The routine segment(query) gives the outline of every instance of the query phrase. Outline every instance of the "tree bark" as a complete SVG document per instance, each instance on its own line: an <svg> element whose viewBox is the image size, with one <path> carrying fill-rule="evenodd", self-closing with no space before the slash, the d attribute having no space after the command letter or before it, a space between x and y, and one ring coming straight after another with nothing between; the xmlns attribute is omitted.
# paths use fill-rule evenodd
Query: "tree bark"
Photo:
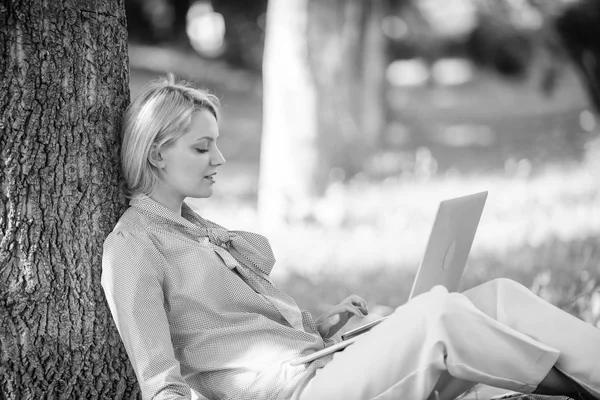
<svg viewBox="0 0 600 400"><path fill-rule="evenodd" d="M138 397L138 386L105 302L100 284L102 243L123 210L125 202L121 194L118 153L121 115L129 100L126 21L123 0L93 0L11 1L0 2L0 126L0 156L2 172L0 176L0 390L5 399L117 399Z"/></svg>
<svg viewBox="0 0 600 400"><path fill-rule="evenodd" d="M267 226L306 217L312 200L322 194L330 181L352 176L360 171L372 148L376 146L384 125L385 115L383 92L386 61L385 42L381 27L386 0L340 0L330 1L308 0L271 0L268 4L265 46L263 62L264 106L258 207L263 221Z"/></svg>

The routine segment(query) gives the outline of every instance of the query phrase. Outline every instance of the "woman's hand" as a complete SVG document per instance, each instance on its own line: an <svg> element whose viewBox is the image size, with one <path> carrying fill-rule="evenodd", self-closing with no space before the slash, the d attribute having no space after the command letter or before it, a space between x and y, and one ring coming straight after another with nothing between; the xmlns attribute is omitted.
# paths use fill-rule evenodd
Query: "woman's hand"
<svg viewBox="0 0 600 400"><path fill-rule="evenodd" d="M332 307L316 319L317 328L322 338L329 338L336 334L348 321L353 315L363 318L362 317L368 314L367 304L365 300L358 296L353 294L337 305Z"/></svg>

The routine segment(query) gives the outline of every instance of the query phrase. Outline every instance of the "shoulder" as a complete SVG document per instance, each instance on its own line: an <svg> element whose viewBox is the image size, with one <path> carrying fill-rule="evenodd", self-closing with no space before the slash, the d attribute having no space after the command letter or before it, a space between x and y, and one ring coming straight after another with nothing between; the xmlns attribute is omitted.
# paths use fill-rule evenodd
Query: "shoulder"
<svg viewBox="0 0 600 400"><path fill-rule="evenodd" d="M131 207L122 216L111 233L106 238L103 245L102 264L103 277L108 274L118 276L125 275L130 276L146 275L161 276L165 261L156 246L147 228L150 221L140 213Z"/></svg>
<svg viewBox="0 0 600 400"><path fill-rule="evenodd" d="M103 250L105 255L113 253L117 253L122 256L127 255L132 255L139 252L145 252L154 246L149 234L148 229L150 222L147 217L140 213L132 207L129 207L121 217L111 232L107 237L104 242Z"/></svg>
<svg viewBox="0 0 600 400"><path fill-rule="evenodd" d="M132 236L142 238L147 238L149 235L149 229L152 225L152 222L149 218L134 207L129 207L120 218L107 238L105 242L115 237L128 237Z"/></svg>
<svg viewBox="0 0 600 400"><path fill-rule="evenodd" d="M129 233L134 233L139 234L146 233L147 229L146 228L150 222L148 218L133 207L129 207L123 214L115 226L111 234L116 233L124 232Z"/></svg>

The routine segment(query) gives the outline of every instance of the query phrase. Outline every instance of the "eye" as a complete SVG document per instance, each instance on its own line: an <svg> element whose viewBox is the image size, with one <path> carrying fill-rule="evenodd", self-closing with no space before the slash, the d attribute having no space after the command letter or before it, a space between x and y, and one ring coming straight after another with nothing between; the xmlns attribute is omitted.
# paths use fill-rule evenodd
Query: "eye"
<svg viewBox="0 0 600 400"><path fill-rule="evenodd" d="M196 148L195 150L199 153L203 154L209 151L210 150L206 149Z"/></svg>

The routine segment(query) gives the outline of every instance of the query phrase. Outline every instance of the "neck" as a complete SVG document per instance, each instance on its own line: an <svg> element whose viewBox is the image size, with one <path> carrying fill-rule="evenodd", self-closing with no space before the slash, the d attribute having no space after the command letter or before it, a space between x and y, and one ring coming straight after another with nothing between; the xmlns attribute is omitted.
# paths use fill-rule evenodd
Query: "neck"
<svg viewBox="0 0 600 400"><path fill-rule="evenodd" d="M152 191L149 195L150 198L171 210L181 216L182 210L183 198L176 197L172 195L168 195L159 191Z"/></svg>

